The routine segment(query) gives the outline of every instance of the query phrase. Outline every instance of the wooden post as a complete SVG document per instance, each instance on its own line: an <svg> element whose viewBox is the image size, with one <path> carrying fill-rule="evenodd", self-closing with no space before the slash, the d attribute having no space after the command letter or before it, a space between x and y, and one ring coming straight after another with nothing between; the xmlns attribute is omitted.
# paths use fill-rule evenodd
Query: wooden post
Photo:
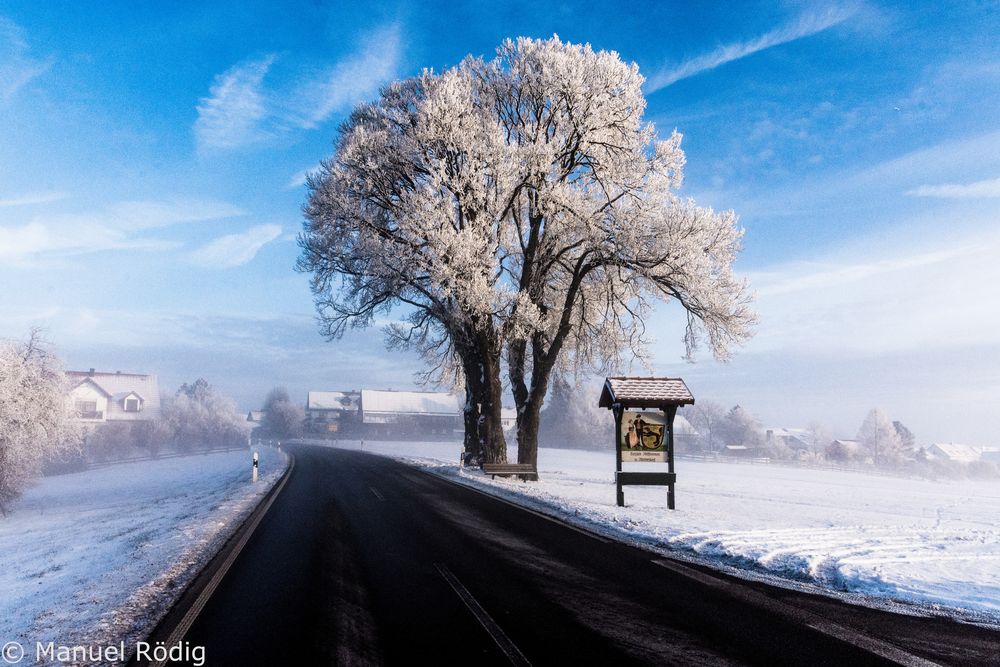
<svg viewBox="0 0 1000 667"><path fill-rule="evenodd" d="M667 454L668 470L673 480L674 466L674 429L673 425L677 410L677 405L666 406L664 410L665 419L667 427ZM668 509L675 510L675 496L674 481L668 483Z"/></svg>
<svg viewBox="0 0 1000 667"><path fill-rule="evenodd" d="M623 406L619 403L614 403L612 409L615 420L615 440L614 444L616 455L616 500L617 506L624 507L624 497L621 479L619 474L622 470L622 459L620 445L622 435L621 431L623 414Z"/></svg>

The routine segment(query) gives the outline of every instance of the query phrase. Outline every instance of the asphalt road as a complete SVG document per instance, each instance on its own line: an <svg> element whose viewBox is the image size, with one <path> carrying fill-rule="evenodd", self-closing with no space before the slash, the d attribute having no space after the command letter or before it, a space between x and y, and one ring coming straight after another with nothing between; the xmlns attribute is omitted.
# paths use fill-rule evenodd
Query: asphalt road
<svg viewBox="0 0 1000 667"><path fill-rule="evenodd" d="M301 445L293 449L297 464L287 484L183 640L205 648L206 665L434 664L439 665L497 665L760 664L847 665L919 663L921 656L944 664L996 664L1000 634L947 620L906 617L737 580L658 558L652 553L604 540L397 462L355 451Z"/></svg>

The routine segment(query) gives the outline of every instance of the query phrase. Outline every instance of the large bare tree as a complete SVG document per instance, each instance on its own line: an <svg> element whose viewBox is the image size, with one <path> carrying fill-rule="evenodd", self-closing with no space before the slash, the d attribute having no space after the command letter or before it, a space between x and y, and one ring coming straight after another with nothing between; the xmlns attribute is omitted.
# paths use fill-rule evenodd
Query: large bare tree
<svg viewBox="0 0 1000 667"><path fill-rule="evenodd" d="M376 102L359 107L342 127L335 154L311 181L299 268L312 273L312 286L325 335L338 336L349 326L369 326L379 313L406 306L406 324L388 328L391 344L413 346L441 368L455 370L466 386L467 447L473 444L468 432L481 415L486 423L486 460L504 460L505 446L499 420L504 362L518 412L518 461L536 462L539 415L550 380L559 368L612 368L648 352L644 322L655 300L677 300L689 315L685 338L690 355L705 338L716 357L725 359L750 333L754 319L747 287L731 273L742 233L732 212L716 213L677 196L685 160L677 132L662 140L643 118L645 106L638 69L615 54L553 39L505 41L491 61L471 57L440 74L430 73L388 86Z"/></svg>

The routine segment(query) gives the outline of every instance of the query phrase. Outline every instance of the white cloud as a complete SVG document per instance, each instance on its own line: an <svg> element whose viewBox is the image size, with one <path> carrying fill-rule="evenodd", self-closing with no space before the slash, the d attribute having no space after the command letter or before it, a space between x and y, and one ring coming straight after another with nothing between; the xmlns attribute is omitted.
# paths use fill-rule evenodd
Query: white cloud
<svg viewBox="0 0 1000 667"><path fill-rule="evenodd" d="M839 24L851 17L856 11L856 7L831 7L822 11L803 14L791 23L768 32L761 36L746 42L738 42L722 46L709 53L692 58L672 67L663 69L651 75L647 80L646 89L647 94L657 91L681 80L748 56L766 49L816 34Z"/></svg>
<svg viewBox="0 0 1000 667"><path fill-rule="evenodd" d="M191 253L189 257L191 261L203 267L222 269L240 266L253 260L261 248L281 235L282 229L280 225L272 224L266 224L253 227L242 233L226 235L218 238Z"/></svg>
<svg viewBox="0 0 1000 667"><path fill-rule="evenodd" d="M983 180L966 184L955 184L923 185L905 193L910 196L952 199L1000 198L1000 178Z"/></svg>
<svg viewBox="0 0 1000 667"><path fill-rule="evenodd" d="M869 355L917 351L930 355L939 350L984 345L1000 345L1000 311L993 306L1000 301L1000 234L992 220L979 220L975 230L959 238L941 230L950 226L944 221L918 240L907 236L915 227L902 228L885 238L854 242L847 252L832 253L812 261L785 264L750 276L751 283L758 291L758 308L761 318L760 330L747 348L759 352L784 351L826 355L864 354ZM866 244L870 249L865 255L857 254Z"/></svg>
<svg viewBox="0 0 1000 667"><path fill-rule="evenodd" d="M397 70L400 51L400 40L398 26L390 26L373 32L364 38L359 51L326 69L306 84L300 97L293 101L301 128L311 128L327 120L334 114L375 95L381 85L391 79Z"/></svg>
<svg viewBox="0 0 1000 667"><path fill-rule="evenodd" d="M216 76L210 90L210 96L202 99L197 107L198 117L194 128L199 151L233 149L277 137L296 129L311 129L326 121L336 113L349 109L353 105L375 96L380 86L393 78L397 70L401 47L398 26L392 25L371 32L360 41L359 48L336 62L310 68L300 67L289 80L282 80L281 72L271 72L277 58L273 54L258 59L245 61Z"/></svg>
<svg viewBox="0 0 1000 667"><path fill-rule="evenodd" d="M306 180L310 173L315 170L315 167L307 169L303 169L292 176L285 189L290 190L304 186L306 184Z"/></svg>
<svg viewBox="0 0 1000 667"><path fill-rule="evenodd" d="M159 201L132 201L120 202L96 211L69 214L39 215L19 224L0 224L0 257L12 264L18 264L46 257L76 255L108 250L134 250L157 251L168 250L179 246L176 242L140 236L143 231L176 225L222 219L243 215L246 211L225 202L179 198Z"/></svg>
<svg viewBox="0 0 1000 667"><path fill-rule="evenodd" d="M29 48L23 29L13 22L0 16L0 100L9 100L20 90L30 82L50 69L53 63L51 58L42 60L36 59L27 55Z"/></svg>
<svg viewBox="0 0 1000 667"><path fill-rule="evenodd" d="M259 141L267 136L260 123L269 115L262 89L263 80L277 56L271 54L261 58L243 62L218 75L210 89L210 96L201 100L197 107L198 115L194 130L199 150L214 149L230 149Z"/></svg>
<svg viewBox="0 0 1000 667"><path fill-rule="evenodd" d="M68 196L64 193L56 192L39 192L5 198L0 198L0 208L5 207L26 206L53 202L63 200Z"/></svg>

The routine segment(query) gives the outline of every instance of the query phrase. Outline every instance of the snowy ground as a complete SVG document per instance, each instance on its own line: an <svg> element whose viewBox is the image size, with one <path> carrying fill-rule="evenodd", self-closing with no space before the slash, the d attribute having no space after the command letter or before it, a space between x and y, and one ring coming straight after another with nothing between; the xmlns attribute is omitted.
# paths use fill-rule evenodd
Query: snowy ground
<svg viewBox="0 0 1000 667"><path fill-rule="evenodd" d="M46 478L25 493L9 516L0 520L0 642L17 641L31 647L38 641L69 645L110 645L125 641L127 646L142 638L180 592L280 476L287 464L287 457L272 449L260 449L262 481L255 485L249 484L250 460L246 450L109 466L103 469Z"/></svg>
<svg viewBox="0 0 1000 667"><path fill-rule="evenodd" d="M835 594L861 603L915 613L941 614L973 622L1000 625L1000 483L973 481L936 482L858 473L801 469L771 465L754 465L678 460L677 511L667 511L664 487L625 487L626 508L615 505L614 453L543 449L539 452L539 484L484 477L478 470L458 469L460 444L366 442L363 449L416 463L441 474L495 493L607 535L677 557L698 561L745 577L763 579L793 587ZM657 464L633 464L629 469L650 470Z"/></svg>

